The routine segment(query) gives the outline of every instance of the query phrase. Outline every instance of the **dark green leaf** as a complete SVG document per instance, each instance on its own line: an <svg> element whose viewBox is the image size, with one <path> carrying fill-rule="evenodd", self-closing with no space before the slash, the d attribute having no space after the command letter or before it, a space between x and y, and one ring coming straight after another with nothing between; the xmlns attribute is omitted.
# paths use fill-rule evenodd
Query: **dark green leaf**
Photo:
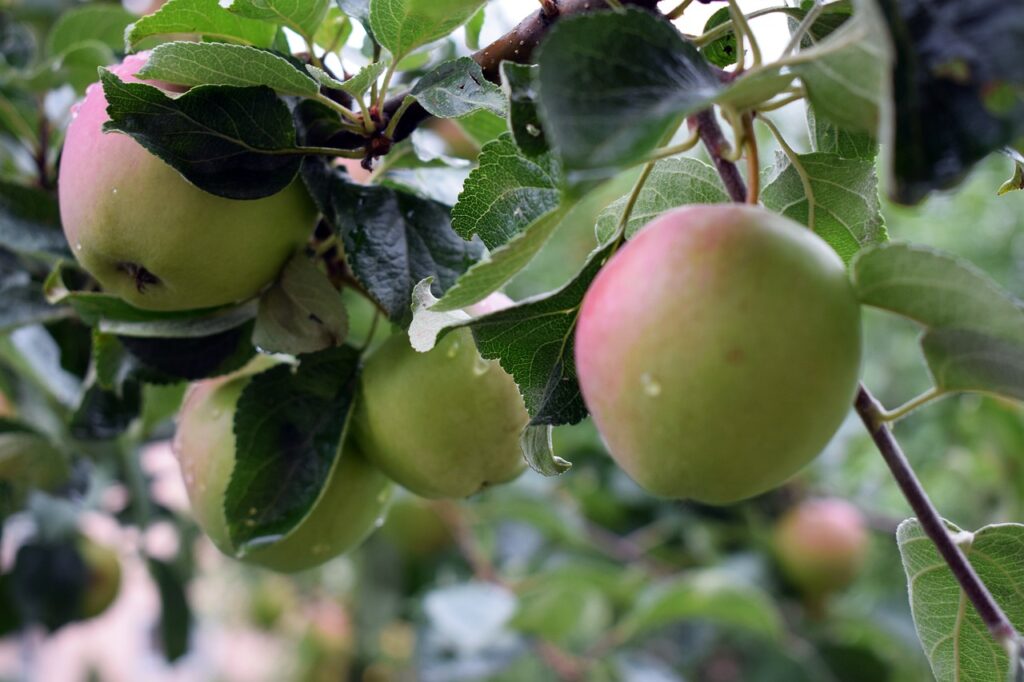
<svg viewBox="0 0 1024 682"><path fill-rule="evenodd" d="M59 210L56 198L52 193L0 180L0 246L19 254L70 259L71 255L61 228Z"/></svg>
<svg viewBox="0 0 1024 682"><path fill-rule="evenodd" d="M268 87L199 86L176 98L170 98L157 88L140 83L125 83L109 71L103 70L101 76L111 120L104 124L104 130L126 133L181 173L186 179L207 192L232 199L257 199L275 194L289 185L299 170L301 159L295 147L295 130L288 107Z"/></svg>
<svg viewBox="0 0 1024 682"><path fill-rule="evenodd" d="M730 29L726 34L718 38L701 48L701 52L708 61L717 66L723 68L735 64L738 60L738 47L735 33ZM729 7L723 7L710 16L702 29L705 33L719 25L731 21L731 16Z"/></svg>
<svg viewBox="0 0 1024 682"><path fill-rule="evenodd" d="M538 67L534 65L523 65L508 61L503 61L500 66L502 85L509 102L508 120L510 129L517 145L526 156L537 156L548 151L548 144L537 107L536 79L538 72Z"/></svg>
<svg viewBox="0 0 1024 682"><path fill-rule="evenodd" d="M531 158L526 157L515 144L511 134L507 133L483 146L479 159L479 167L471 172L452 212L452 228L466 240L477 234L488 248L493 249L505 243L542 215L558 206L560 198L559 186L560 172L558 162L547 153Z"/></svg>
<svg viewBox="0 0 1024 682"><path fill-rule="evenodd" d="M687 115L707 106L722 88L710 65L690 43L686 42L671 23L648 12L632 9L622 13L594 13L562 19L552 28L537 57L540 70L538 81L541 117L550 143L562 160L571 185L607 178L650 153L669 129Z"/></svg>
<svg viewBox="0 0 1024 682"><path fill-rule="evenodd" d="M244 551L247 545L254 547L287 534L307 513L319 495L337 456L354 394L360 353L349 345L302 357L298 369L286 364L278 365L253 377L243 390L235 417L236 461L225 499L225 512L232 543Z"/></svg>
<svg viewBox="0 0 1024 682"><path fill-rule="evenodd" d="M170 564L150 558L147 562L150 573L158 589L160 600L160 622L158 632L158 642L166 660L173 663L188 651L189 637L192 627L192 615L185 589L186 585L178 570Z"/></svg>
<svg viewBox="0 0 1024 682"><path fill-rule="evenodd" d="M472 264L482 256L484 247L478 242L465 241L452 230L449 208L443 204L387 187L357 185L349 182L345 173L318 160L310 159L303 167L303 177L325 217L343 239L347 261L355 276L395 322L405 322L409 320L413 286L424 278L433 277L435 290L439 296Z"/></svg>

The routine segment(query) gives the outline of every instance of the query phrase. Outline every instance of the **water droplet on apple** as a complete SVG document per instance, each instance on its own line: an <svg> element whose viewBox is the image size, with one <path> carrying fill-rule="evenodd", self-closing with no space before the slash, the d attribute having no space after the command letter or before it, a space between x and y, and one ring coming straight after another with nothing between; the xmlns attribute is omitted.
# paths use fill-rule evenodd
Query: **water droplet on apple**
<svg viewBox="0 0 1024 682"><path fill-rule="evenodd" d="M83 247L81 243L79 242L78 241L75 245L75 250L78 251L82 251Z"/></svg>
<svg viewBox="0 0 1024 682"><path fill-rule="evenodd" d="M650 397L656 397L660 395L662 390L661 384L649 373L646 372L641 375L640 379L643 389L644 394Z"/></svg>

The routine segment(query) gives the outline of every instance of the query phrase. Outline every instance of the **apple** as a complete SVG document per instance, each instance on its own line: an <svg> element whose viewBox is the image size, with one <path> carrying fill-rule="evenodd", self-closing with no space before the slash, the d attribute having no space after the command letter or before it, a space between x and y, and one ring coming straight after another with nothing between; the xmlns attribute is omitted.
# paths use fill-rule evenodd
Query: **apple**
<svg viewBox="0 0 1024 682"><path fill-rule="evenodd" d="M729 504L761 493L781 484L821 452L849 411L857 384L861 355L860 309L841 260L826 243L807 228L763 208L741 205L706 205L678 208L655 219L613 256L597 276L583 299L576 331L575 360L583 398L613 458L642 487L659 496L690 499L709 504Z"/></svg>
<svg viewBox="0 0 1024 682"><path fill-rule="evenodd" d="M104 289L138 308L154 310L183 310L213 307L249 299L273 280L290 255L305 244L314 226L318 213L299 179L275 195L255 200L230 200L207 193L186 181L181 175L126 134L101 132L107 118L105 94L98 82L89 87L67 130L59 172L59 204L65 235L78 262L98 280ZM147 52L128 56L110 70L126 82L140 82L133 76L146 62ZM149 83L168 89L172 88L163 83Z"/></svg>
<svg viewBox="0 0 1024 682"><path fill-rule="evenodd" d="M199 382L190 386L179 415L174 445L196 522L222 552L245 561L283 572L292 572L316 566L356 547L378 526L390 496L391 482L364 460L348 437L344 438L340 453L318 498L304 519L289 533L278 541L241 553L230 539L224 508L224 501L235 463L234 419L238 400L252 375L266 366L266 358L261 358L235 374Z"/></svg>
<svg viewBox="0 0 1024 682"><path fill-rule="evenodd" d="M104 612L116 599L121 583L121 566L116 552L107 546L99 544L84 536L79 536L76 546L86 568L86 580L84 590L80 599L79 611L82 618L92 618Z"/></svg>
<svg viewBox="0 0 1024 682"><path fill-rule="evenodd" d="M426 557L437 553L451 546L454 540L450 529L436 505L443 504L434 500L427 500L411 494L396 497L390 506L386 520L381 529L381 534L400 550L403 554L414 557Z"/></svg>
<svg viewBox="0 0 1024 682"><path fill-rule="evenodd" d="M852 583L863 567L867 554L869 539L864 516L855 506L840 498L825 498L804 501L788 510L778 521L773 532L773 550L783 573L793 585L809 595L823 595L843 588Z"/></svg>
<svg viewBox="0 0 1024 682"><path fill-rule="evenodd" d="M480 357L470 330L462 328L449 333L428 353L415 352L404 332L392 335L367 359L360 383L361 389L354 416L353 431L357 444L371 462L409 491L426 498L462 498L517 477L525 467L518 439L529 418L515 382L497 363ZM468 310L480 315L512 303L500 293Z"/></svg>

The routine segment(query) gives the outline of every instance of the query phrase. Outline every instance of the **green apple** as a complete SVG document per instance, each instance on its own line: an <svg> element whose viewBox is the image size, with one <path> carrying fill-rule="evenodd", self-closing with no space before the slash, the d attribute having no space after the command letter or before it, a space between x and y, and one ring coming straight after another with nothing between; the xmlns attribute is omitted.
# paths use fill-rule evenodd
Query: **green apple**
<svg viewBox="0 0 1024 682"><path fill-rule="evenodd" d="M86 580L84 590L80 598L79 613L82 618L92 618L104 612L115 600L121 586L121 566L116 552L109 547L99 544L84 536L79 536L76 545L86 570Z"/></svg>
<svg viewBox="0 0 1024 682"><path fill-rule="evenodd" d="M518 476L525 467L518 439L529 418L514 380L495 362L480 357L470 331L464 328L449 333L429 353L415 352L404 332L392 335L367 360L361 379L361 397L357 403L353 424L355 439L370 461L407 490L426 498L458 498L470 496L492 485L508 482ZM504 297L487 299L470 312L481 314L511 303Z"/></svg>
<svg viewBox="0 0 1024 682"><path fill-rule="evenodd" d="M186 181L181 175L126 134L102 132L107 104L101 85L91 84L68 126L59 171L59 203L65 235L78 262L98 280L104 289L139 308L155 310L185 310L218 306L251 298L272 281L291 254L305 244L316 222L316 211L300 180L268 198L244 201L227 199L204 192ZM127 82L139 82L133 75L145 64L147 54L131 55L110 70Z"/></svg>
<svg viewBox="0 0 1024 682"><path fill-rule="evenodd" d="M406 555L414 557L426 557L437 553L451 546L454 541L452 534L440 511L437 507L441 502L421 498L411 494L396 496L389 509L386 520L380 533Z"/></svg>
<svg viewBox="0 0 1024 682"><path fill-rule="evenodd" d="M227 555L283 572L298 571L318 565L357 546L378 526L390 496L391 482L362 458L347 436L319 497L305 518L289 533L278 541L241 554L230 539L224 508L224 500L235 462L234 419L238 400L252 374L265 366L265 358L259 363L252 363L239 373L199 382L191 386L182 405L174 443L195 520L216 546Z"/></svg>
<svg viewBox="0 0 1024 682"><path fill-rule="evenodd" d="M793 585L808 595L822 595L847 587L857 576L863 567L868 548L869 539L863 514L849 502L835 497L805 501L788 510L778 521L773 532L773 549L782 571Z"/></svg>
<svg viewBox="0 0 1024 682"><path fill-rule="evenodd" d="M858 379L861 355L860 308L841 261L827 244L807 228L762 208L740 205L688 206L659 216L617 252L595 278L582 303L576 332L575 358L582 395L613 458L638 484L656 495L715 504L730 504L778 486L815 457L831 438L850 409Z"/></svg>

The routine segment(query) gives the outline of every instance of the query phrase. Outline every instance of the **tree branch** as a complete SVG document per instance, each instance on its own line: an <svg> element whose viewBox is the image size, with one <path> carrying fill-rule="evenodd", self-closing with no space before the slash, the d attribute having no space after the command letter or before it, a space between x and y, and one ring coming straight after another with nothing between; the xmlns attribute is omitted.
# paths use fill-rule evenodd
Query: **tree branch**
<svg viewBox="0 0 1024 682"><path fill-rule="evenodd" d="M1009 649L1020 646L1020 636L1004 612L994 599L950 534L943 521L921 485L885 420L885 411L862 383L855 398L855 408L922 527L949 567L955 578L995 640ZM699 127L701 138L713 160L727 190L734 201L743 202L746 196L746 188L735 164L721 157L721 153L725 140L712 112L707 110L695 116L690 123Z"/></svg>
<svg viewBox="0 0 1024 682"><path fill-rule="evenodd" d="M995 639L1005 645L1013 644L1019 636L1012 624L992 596L952 537L940 516L922 487L884 418L884 411L878 402L861 383L856 397L855 406L858 413L922 527L950 568L954 576Z"/></svg>
<svg viewBox="0 0 1024 682"><path fill-rule="evenodd" d="M523 20L509 32L472 55L481 67L484 75L491 82L500 83L500 63L504 60L520 63L530 63L534 50L546 35L551 25L559 18L609 8L605 0L544 0L540 9ZM393 141L398 141L407 137L421 124L431 116L418 102L407 107L394 131ZM401 107L405 92L389 98L384 105L385 120L389 120ZM620 0L621 4L633 6L655 11L659 0Z"/></svg>

